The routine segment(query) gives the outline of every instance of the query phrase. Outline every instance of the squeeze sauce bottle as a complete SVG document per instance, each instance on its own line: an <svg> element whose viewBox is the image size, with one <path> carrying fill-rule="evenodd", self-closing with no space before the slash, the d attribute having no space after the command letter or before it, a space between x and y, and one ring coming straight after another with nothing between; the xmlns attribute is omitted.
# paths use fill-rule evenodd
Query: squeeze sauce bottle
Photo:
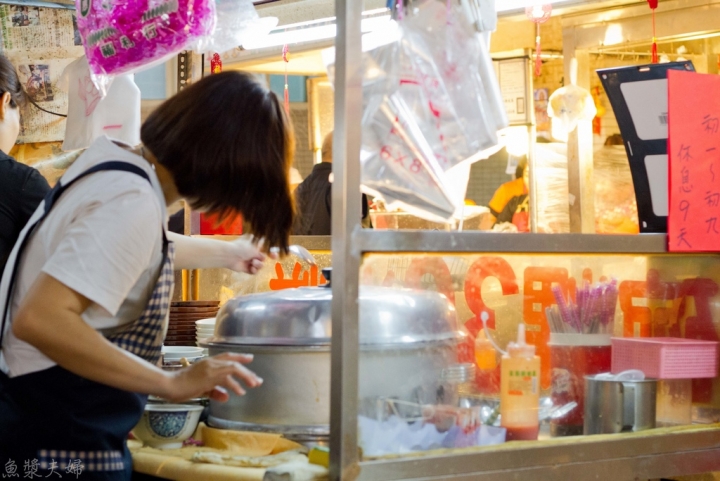
<svg viewBox="0 0 720 481"><path fill-rule="evenodd" d="M481 371L493 371L496 367L496 350L490 341L486 336L484 331L480 330L477 335L475 340L474 351L477 368Z"/></svg>
<svg viewBox="0 0 720 481"><path fill-rule="evenodd" d="M476 383L475 388L477 393L494 397L499 396L500 386L500 369L497 362L497 350L481 328L476 337L474 344L474 355L477 368L475 381Z"/></svg>
<svg viewBox="0 0 720 481"><path fill-rule="evenodd" d="M507 348L507 353L503 355L501 362L501 402L500 406L501 420L501 425L507 429L506 440L537 440L539 428L538 410L539 406L539 395L540 357L535 354L535 346L527 344L525 340L525 326L522 322L518 328L518 337L516 343L510 342Z"/></svg>

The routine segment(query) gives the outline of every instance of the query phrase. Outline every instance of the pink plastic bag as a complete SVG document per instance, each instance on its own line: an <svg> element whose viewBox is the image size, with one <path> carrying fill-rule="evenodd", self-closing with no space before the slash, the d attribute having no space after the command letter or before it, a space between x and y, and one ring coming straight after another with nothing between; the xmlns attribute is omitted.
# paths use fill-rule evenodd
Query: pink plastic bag
<svg viewBox="0 0 720 481"><path fill-rule="evenodd" d="M106 92L112 75L131 73L163 61L181 51L192 47L193 43L211 34L215 24L215 0L76 0L77 22L94 82L100 91Z"/></svg>

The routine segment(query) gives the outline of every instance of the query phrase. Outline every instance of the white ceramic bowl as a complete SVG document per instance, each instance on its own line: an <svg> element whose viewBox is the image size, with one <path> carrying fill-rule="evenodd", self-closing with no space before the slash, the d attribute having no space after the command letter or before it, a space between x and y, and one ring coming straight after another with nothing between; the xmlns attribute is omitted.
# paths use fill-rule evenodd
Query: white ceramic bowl
<svg viewBox="0 0 720 481"><path fill-rule="evenodd" d="M214 327L216 323L216 318L207 318L205 319L201 319L197 321L196 322L196 326L199 327Z"/></svg>
<svg viewBox="0 0 720 481"><path fill-rule="evenodd" d="M181 448L184 441L188 439L196 430L203 407L198 405L164 404L147 403L139 424L132 430L133 435L146 445L160 449L170 449Z"/></svg>
<svg viewBox="0 0 720 481"><path fill-rule="evenodd" d="M163 346L162 349L163 358L166 360L171 359L179 359L183 357L188 358L193 358L202 356L202 350L196 347L188 346Z"/></svg>
<svg viewBox="0 0 720 481"><path fill-rule="evenodd" d="M202 334L213 335L214 333L214 329L209 329L207 330L203 329L199 329L195 331L198 334Z"/></svg>

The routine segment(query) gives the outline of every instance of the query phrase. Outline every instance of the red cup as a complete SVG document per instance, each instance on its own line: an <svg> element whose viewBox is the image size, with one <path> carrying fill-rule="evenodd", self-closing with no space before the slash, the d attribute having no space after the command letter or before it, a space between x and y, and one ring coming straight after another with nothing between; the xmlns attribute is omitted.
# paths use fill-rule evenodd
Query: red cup
<svg viewBox="0 0 720 481"><path fill-rule="evenodd" d="M549 344L550 354L551 382L551 397L554 407L564 406L573 401L577 403L576 407L560 417L550 419L551 436L583 435L583 429L585 376L611 371L611 348L610 335L600 334L558 334L552 333Z"/></svg>

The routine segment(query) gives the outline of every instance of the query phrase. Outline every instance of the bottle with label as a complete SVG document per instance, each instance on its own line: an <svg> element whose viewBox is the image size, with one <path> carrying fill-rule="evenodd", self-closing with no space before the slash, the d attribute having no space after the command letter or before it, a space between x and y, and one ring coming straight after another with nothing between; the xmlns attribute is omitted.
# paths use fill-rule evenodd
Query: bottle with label
<svg viewBox="0 0 720 481"><path fill-rule="evenodd" d="M501 425L507 429L506 440L536 440L538 436L539 426L538 412L539 408L539 395L540 357L535 354L535 346L525 343L525 325L521 323L518 328L518 337L516 343L510 342L501 361L501 402L500 406L501 420Z"/></svg>

